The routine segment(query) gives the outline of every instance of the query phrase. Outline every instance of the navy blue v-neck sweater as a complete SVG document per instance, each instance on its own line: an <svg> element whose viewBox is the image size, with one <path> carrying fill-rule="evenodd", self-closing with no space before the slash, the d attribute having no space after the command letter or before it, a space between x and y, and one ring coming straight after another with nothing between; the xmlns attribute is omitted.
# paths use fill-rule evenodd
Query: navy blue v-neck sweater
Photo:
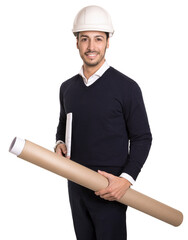
<svg viewBox="0 0 188 240"><path fill-rule="evenodd" d="M130 175L136 179L148 155L150 148L152 139L150 129L144 104L141 91L136 82L121 73L114 68L110 67L98 80L88 87L85 85L81 76L77 75L62 83L60 90L60 104L61 108L59 122L57 129L56 140L65 140L66 113L73 112L72 138L71 159L79 163L88 167L97 166L100 170L100 166L121 167L122 171Z"/></svg>

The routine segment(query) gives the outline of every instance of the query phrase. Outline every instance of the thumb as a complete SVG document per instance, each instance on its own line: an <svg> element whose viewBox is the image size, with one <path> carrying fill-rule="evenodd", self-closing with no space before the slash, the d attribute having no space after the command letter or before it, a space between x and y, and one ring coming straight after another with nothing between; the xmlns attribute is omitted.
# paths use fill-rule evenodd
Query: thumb
<svg viewBox="0 0 188 240"><path fill-rule="evenodd" d="M104 171L98 170L98 173L102 175L108 179L108 180L112 180L110 179L114 176L113 175L108 173Z"/></svg>

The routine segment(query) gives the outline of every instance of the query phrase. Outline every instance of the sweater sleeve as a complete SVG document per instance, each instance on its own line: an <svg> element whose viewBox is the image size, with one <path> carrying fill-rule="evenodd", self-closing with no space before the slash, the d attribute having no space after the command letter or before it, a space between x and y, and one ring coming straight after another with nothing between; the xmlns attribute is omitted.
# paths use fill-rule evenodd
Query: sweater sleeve
<svg viewBox="0 0 188 240"><path fill-rule="evenodd" d="M66 124L66 115L64 107L63 94L62 87L61 85L60 92L60 112L59 121L57 129L56 137L56 141L60 140L64 142L65 142L65 138Z"/></svg>
<svg viewBox="0 0 188 240"><path fill-rule="evenodd" d="M147 158L151 146L152 138L149 125L145 107L141 91L138 85L134 82L132 83L131 89L129 93L129 98L124 105L124 114L129 141L129 150L128 159L127 163L124 168L124 172L128 174L133 177L135 181L142 168Z"/></svg>

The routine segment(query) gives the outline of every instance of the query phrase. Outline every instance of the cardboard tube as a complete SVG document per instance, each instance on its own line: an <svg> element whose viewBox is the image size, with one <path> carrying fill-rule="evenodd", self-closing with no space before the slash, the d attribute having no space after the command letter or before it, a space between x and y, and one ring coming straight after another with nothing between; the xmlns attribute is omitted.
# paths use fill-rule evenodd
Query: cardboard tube
<svg viewBox="0 0 188 240"><path fill-rule="evenodd" d="M108 180L103 176L98 173L75 162L59 155L44 148L27 140L24 140L19 138L15 138L12 142L9 151L14 154L23 159L59 175L72 181L78 184L94 191L97 191L107 187L108 185ZM179 211L156 200L149 197L130 188L126 192L124 196L118 201L121 203L127 205L138 210L156 218L174 226L178 226L182 223L183 219L183 214Z"/></svg>

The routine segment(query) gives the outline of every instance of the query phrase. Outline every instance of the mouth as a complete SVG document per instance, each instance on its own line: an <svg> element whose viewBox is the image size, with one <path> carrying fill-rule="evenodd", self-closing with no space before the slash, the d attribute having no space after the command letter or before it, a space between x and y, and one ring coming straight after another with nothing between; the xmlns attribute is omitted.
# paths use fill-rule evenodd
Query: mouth
<svg viewBox="0 0 188 240"><path fill-rule="evenodd" d="M90 58L92 59L95 58L98 54L98 52L86 52L85 55Z"/></svg>

